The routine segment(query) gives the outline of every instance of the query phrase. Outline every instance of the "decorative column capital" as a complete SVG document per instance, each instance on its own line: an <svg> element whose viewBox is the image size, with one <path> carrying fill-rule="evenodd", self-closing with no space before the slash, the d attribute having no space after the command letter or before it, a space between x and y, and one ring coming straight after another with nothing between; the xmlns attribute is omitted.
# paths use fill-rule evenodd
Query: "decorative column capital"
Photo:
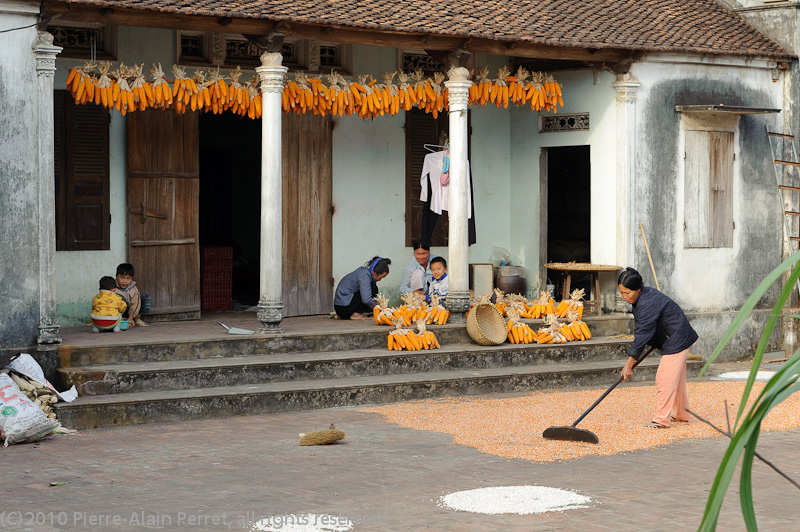
<svg viewBox="0 0 800 532"><path fill-rule="evenodd" d="M33 46L33 51L36 59L38 75L53 76L56 70L55 63L56 57L64 48L53 45L53 35L45 31L38 31L36 40Z"/></svg>
<svg viewBox="0 0 800 532"><path fill-rule="evenodd" d="M448 90L448 104L449 112L462 111L467 110L469 89L473 83L468 79L469 71L463 67L452 67L448 73L449 79L443 83Z"/></svg>
<svg viewBox="0 0 800 532"><path fill-rule="evenodd" d="M264 93L281 93L283 90L283 84L285 76L288 71L288 67L282 65L283 56L279 53L265 52L260 57L262 65L255 68L261 80L261 91Z"/></svg>
<svg viewBox="0 0 800 532"><path fill-rule="evenodd" d="M616 89L616 98L617 102L626 103L635 103L638 88L641 84L633 75L629 73L618 74L615 81L610 84Z"/></svg>

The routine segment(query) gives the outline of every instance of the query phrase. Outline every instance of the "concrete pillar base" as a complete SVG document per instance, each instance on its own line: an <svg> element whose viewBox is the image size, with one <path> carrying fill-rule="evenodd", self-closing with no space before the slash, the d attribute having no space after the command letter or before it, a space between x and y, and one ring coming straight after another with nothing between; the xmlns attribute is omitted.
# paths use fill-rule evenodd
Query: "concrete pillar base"
<svg viewBox="0 0 800 532"><path fill-rule="evenodd" d="M454 324L466 323L466 313L469 309L469 292L456 292L450 291L447 296L445 306L451 314L448 319L448 323L456 323Z"/></svg>
<svg viewBox="0 0 800 532"><path fill-rule="evenodd" d="M258 305L258 309L257 316L259 321L262 325L258 332L264 334L278 334L284 331L279 326L283 318L283 306L281 301L261 301Z"/></svg>

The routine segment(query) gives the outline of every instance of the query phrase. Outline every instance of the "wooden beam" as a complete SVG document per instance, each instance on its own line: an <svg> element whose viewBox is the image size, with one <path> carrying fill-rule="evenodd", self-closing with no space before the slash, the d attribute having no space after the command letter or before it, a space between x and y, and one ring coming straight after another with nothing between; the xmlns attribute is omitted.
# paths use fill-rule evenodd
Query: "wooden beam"
<svg viewBox="0 0 800 532"><path fill-rule="evenodd" d="M600 49L561 47L527 43L523 41L498 41L487 39L415 33L386 32L338 26L305 24L268 19L237 18L197 15L185 15L123 8L105 9L90 5L45 1L43 11L58 21L77 21L178 30L216 32L248 35L265 35L274 28L289 37L339 43L398 48L416 48L434 50L455 50L462 48L474 53L544 59L579 60L590 62L618 62L631 52L621 49Z"/></svg>

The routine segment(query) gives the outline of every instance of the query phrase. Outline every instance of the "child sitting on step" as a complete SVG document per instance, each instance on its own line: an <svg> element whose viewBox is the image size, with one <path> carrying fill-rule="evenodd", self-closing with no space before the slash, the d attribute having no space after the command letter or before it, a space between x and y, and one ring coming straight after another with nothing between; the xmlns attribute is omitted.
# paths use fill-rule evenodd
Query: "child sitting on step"
<svg viewBox="0 0 800 532"><path fill-rule="evenodd" d="M121 331L120 325L123 315L127 309L127 305L123 298L114 292L116 284L115 279L109 276L105 276L100 279L99 284L100 293L95 296L92 301L92 305L91 318L93 326L92 332L97 333L101 330L112 330L116 333Z"/></svg>
<svg viewBox="0 0 800 532"><path fill-rule="evenodd" d="M148 325L140 317L142 303L140 291L133 279L134 271L133 265L128 263L123 263L117 266L116 275L116 284L114 292L122 297L127 304L129 310L128 315L129 327L140 326L144 327Z"/></svg>

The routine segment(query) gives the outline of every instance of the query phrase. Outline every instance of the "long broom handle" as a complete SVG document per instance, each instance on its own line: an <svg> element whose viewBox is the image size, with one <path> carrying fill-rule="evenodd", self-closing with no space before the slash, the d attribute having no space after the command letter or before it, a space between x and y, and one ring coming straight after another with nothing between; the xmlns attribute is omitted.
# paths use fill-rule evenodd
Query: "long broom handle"
<svg viewBox="0 0 800 532"><path fill-rule="evenodd" d="M621 375L617 381L600 396L572 425L572 429L587 415L608 395L611 391L623 381L623 377ZM638 358L632 367L632 369L636 368L655 348L654 347L650 347Z"/></svg>
<svg viewBox="0 0 800 532"><path fill-rule="evenodd" d="M660 288L654 267L648 243L643 226L640 222L640 227L643 237L646 248L647 254L653 275L657 290L661 291Z"/></svg>

